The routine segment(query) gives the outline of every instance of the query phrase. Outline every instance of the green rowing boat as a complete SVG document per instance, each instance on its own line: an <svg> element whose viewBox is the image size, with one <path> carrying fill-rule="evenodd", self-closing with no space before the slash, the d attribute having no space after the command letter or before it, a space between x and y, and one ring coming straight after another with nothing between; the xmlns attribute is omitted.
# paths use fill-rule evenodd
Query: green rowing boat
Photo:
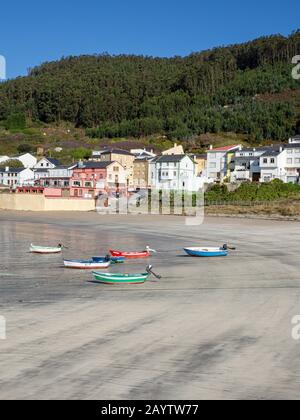
<svg viewBox="0 0 300 420"><path fill-rule="evenodd" d="M93 275L96 282L107 284L143 284L147 280L150 275L150 273L131 274L117 274L107 273L93 272Z"/></svg>

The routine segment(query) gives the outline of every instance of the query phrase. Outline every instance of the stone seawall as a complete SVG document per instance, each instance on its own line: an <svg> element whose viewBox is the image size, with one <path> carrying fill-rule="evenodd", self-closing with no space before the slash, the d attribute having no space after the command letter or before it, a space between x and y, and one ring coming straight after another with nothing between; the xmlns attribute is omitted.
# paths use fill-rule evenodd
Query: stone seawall
<svg viewBox="0 0 300 420"><path fill-rule="evenodd" d="M81 211L86 212L95 210L95 200L93 199L48 198L47 198L42 195L28 194L1 193L0 196L0 210L32 211Z"/></svg>

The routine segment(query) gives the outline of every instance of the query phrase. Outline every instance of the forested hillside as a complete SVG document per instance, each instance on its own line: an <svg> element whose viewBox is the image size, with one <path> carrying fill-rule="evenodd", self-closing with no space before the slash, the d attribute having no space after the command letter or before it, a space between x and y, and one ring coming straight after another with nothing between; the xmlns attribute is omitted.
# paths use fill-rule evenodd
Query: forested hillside
<svg viewBox="0 0 300 420"><path fill-rule="evenodd" d="M46 63L30 71L28 76L9 81L0 85L0 120L9 121L14 115L25 115L27 120L49 124L65 121L86 129L88 136L98 138L137 137L155 134L167 135L171 139L191 139L204 133L232 132L247 135L254 142L259 142L263 139L284 139L300 130L300 81L291 78L292 57L300 53L300 30L287 38L279 35L261 38L247 43L195 53L187 57L159 58L136 56L114 56L104 55L69 57L56 62ZM294 91L296 95L283 94L280 100L272 101L272 95Z"/></svg>

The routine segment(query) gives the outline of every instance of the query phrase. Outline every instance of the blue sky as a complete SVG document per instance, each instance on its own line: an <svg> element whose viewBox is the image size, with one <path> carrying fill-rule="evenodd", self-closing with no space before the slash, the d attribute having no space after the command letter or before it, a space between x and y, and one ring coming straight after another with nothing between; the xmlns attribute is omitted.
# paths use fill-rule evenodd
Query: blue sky
<svg viewBox="0 0 300 420"><path fill-rule="evenodd" d="M87 0L83 1L57 0L40 1L32 0L20 1L10 0L1 4L0 37L0 55L6 56L7 66L7 74L9 78L27 74L27 69L46 61L56 60L64 56L107 52L112 54L129 53L158 56L186 55L192 52L218 46L247 41L263 35L278 33L285 35L300 27L300 0L276 1L266 0L243 2L234 0L226 1L214 0L203 2L195 0L139 0Z"/></svg>

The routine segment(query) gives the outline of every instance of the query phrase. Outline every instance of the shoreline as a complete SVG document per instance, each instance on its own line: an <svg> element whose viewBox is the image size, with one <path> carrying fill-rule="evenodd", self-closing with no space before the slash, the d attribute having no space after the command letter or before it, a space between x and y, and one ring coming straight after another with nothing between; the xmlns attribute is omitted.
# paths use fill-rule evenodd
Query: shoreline
<svg viewBox="0 0 300 420"><path fill-rule="evenodd" d="M27 215L42 215L46 216L53 215L65 215L65 216L73 214L76 215L88 215L95 214L101 217L120 217L122 216L131 218L137 218L142 216L146 218L159 218L184 219L190 216L178 215L175 214L171 215L158 214L160 215L152 214L140 215L130 214L126 215L120 214L110 215L100 214L93 210L84 212L80 211L43 211L21 210L12 210L0 209L0 216L4 214ZM208 212L204 214L204 218L221 218L232 219L263 220L267 220L289 222L300 222L300 216L286 216L278 214L263 214L241 213L231 214L219 212L219 213Z"/></svg>

